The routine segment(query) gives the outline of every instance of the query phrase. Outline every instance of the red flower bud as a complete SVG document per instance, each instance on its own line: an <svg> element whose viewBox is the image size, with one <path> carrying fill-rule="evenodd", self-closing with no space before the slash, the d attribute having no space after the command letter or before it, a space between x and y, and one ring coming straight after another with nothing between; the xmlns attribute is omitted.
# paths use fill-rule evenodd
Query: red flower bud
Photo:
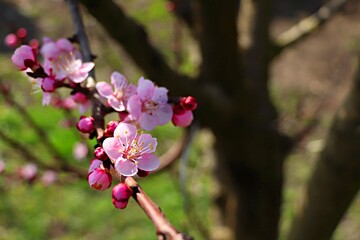
<svg viewBox="0 0 360 240"><path fill-rule="evenodd" d="M111 174L105 169L100 168L96 168L94 171L89 173L87 179L91 187L97 190L101 190L102 191L107 189L111 186L112 178Z"/></svg>
<svg viewBox="0 0 360 240"><path fill-rule="evenodd" d="M118 126L119 122L115 121L110 121L107 125L106 130L105 128L104 134L106 137L110 137L114 135L113 134L117 126Z"/></svg>
<svg viewBox="0 0 360 240"><path fill-rule="evenodd" d="M197 102L195 98L191 96L187 96L189 97L184 97L179 101L181 101L181 105L183 106L185 110L191 111L195 110L197 106Z"/></svg>
<svg viewBox="0 0 360 240"><path fill-rule="evenodd" d="M104 161L108 159L108 157L106 153L102 147L97 147L94 151L94 156L98 159Z"/></svg>
<svg viewBox="0 0 360 240"><path fill-rule="evenodd" d="M90 115L89 117L81 116L79 121L76 125L76 126L80 132L85 133L91 133L94 129L94 120Z"/></svg>

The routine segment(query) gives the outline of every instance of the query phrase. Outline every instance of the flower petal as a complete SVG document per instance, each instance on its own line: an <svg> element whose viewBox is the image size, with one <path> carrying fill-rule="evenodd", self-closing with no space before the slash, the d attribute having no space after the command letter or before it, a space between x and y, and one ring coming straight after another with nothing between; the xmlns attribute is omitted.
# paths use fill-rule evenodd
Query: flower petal
<svg viewBox="0 0 360 240"><path fill-rule="evenodd" d="M149 100L152 98L155 88L155 86L153 82L149 80L145 79L142 77L141 76L138 83L137 94L141 100Z"/></svg>
<svg viewBox="0 0 360 240"><path fill-rule="evenodd" d="M158 157L153 154L146 154L142 155L141 159L138 159L138 168L145 171L151 171L155 170L159 167L160 163Z"/></svg>
<svg viewBox="0 0 360 240"><path fill-rule="evenodd" d="M130 114L136 119L138 119L140 117L141 113L141 107L142 105L140 99L137 95L134 95L128 100L127 105L127 109Z"/></svg>
<svg viewBox="0 0 360 240"><path fill-rule="evenodd" d="M157 139L152 137L151 134L143 134L139 137L138 141L138 145L143 147L145 149L146 153L151 153L155 151L157 146Z"/></svg>
<svg viewBox="0 0 360 240"><path fill-rule="evenodd" d="M125 144L125 146L131 142L134 138L137 132L135 131L137 130L135 126L131 124L127 123L120 122L118 126L116 128L114 132L114 137L118 139L119 139L121 144Z"/></svg>
<svg viewBox="0 0 360 240"><path fill-rule="evenodd" d="M166 88L162 87L156 87L153 94L152 99L154 101L158 103L167 103L168 99L168 90Z"/></svg>
<svg viewBox="0 0 360 240"><path fill-rule="evenodd" d="M127 81L126 79L123 75L118 72L113 72L111 76L111 83L114 85L115 89L120 90L124 89L124 87L125 89L127 85Z"/></svg>
<svg viewBox="0 0 360 240"><path fill-rule="evenodd" d="M87 63L82 63L82 64L79 69L80 72L84 73L88 73L94 68L95 64L92 62L85 62Z"/></svg>
<svg viewBox="0 0 360 240"><path fill-rule="evenodd" d="M112 96L113 92L112 86L109 83L105 82L99 82L97 83L96 84L96 88L98 92L100 95L101 96L107 98L110 96Z"/></svg>
<svg viewBox="0 0 360 240"><path fill-rule="evenodd" d="M72 52L74 50L74 46L72 45L70 41L64 38L63 38L56 40L56 47L57 47L62 50L69 51L67 52Z"/></svg>
<svg viewBox="0 0 360 240"><path fill-rule="evenodd" d="M132 176L136 175L138 171L137 166L138 165L133 162L125 159L120 159L116 162L115 167L115 168L121 175L126 176Z"/></svg>
<svg viewBox="0 0 360 240"><path fill-rule="evenodd" d="M153 130L156 126L156 119L154 115L146 114L148 113L144 113L142 114L141 115L139 121L138 121L140 125L143 129L148 131Z"/></svg>
<svg viewBox="0 0 360 240"><path fill-rule="evenodd" d="M173 112L171 106L168 104L163 104L154 112L156 120L156 124L159 125L163 125L169 122L171 119L173 115Z"/></svg>
<svg viewBox="0 0 360 240"><path fill-rule="evenodd" d="M108 156L112 159L115 160L121 158L122 154L123 147L120 143L118 139L113 137L109 137L111 138L106 138L103 143L103 148Z"/></svg>
<svg viewBox="0 0 360 240"><path fill-rule="evenodd" d="M109 98L108 96L108 102L111 107L117 111L124 111L125 109L125 107L123 101L119 100L115 97L114 96L110 96Z"/></svg>

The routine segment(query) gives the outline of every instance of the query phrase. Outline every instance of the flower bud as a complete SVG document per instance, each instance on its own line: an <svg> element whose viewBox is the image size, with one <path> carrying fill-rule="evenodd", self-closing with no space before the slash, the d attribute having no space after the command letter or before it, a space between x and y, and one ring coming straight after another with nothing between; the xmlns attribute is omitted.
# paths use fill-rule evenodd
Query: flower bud
<svg viewBox="0 0 360 240"><path fill-rule="evenodd" d="M48 93L54 92L57 86L57 81L51 78L45 77L42 81L41 87L44 92L50 92Z"/></svg>
<svg viewBox="0 0 360 240"><path fill-rule="evenodd" d="M181 101L181 105L183 106L185 110L191 111L195 110L197 106L197 102L195 98L191 96L187 96L189 97L184 97L179 101Z"/></svg>
<svg viewBox="0 0 360 240"><path fill-rule="evenodd" d="M102 191L107 189L111 186L112 178L111 174L105 169L100 168L96 168L94 171L89 173L87 178L90 186L95 189L97 190L101 190Z"/></svg>
<svg viewBox="0 0 360 240"><path fill-rule="evenodd" d="M104 161L108 159L108 157L106 153L102 147L97 147L94 151L94 156L98 159Z"/></svg>
<svg viewBox="0 0 360 240"><path fill-rule="evenodd" d="M124 183L120 183L113 187L112 192L112 196L115 200L119 201L128 199L130 198L132 194L132 190Z"/></svg>
<svg viewBox="0 0 360 240"><path fill-rule="evenodd" d="M19 42L19 40L17 36L15 34L11 33L12 34L9 34L5 37L4 42L6 46L10 48L14 48L18 46Z"/></svg>
<svg viewBox="0 0 360 240"><path fill-rule="evenodd" d="M192 111L185 111L184 113L180 115L174 114L173 113L172 122L175 126L182 127L186 127L190 125L192 123L193 117Z"/></svg>
<svg viewBox="0 0 360 240"><path fill-rule="evenodd" d="M126 207L128 203L128 201L116 201L113 197L112 202L115 208L122 209L126 208Z"/></svg>
<svg viewBox="0 0 360 240"><path fill-rule="evenodd" d="M80 132L85 133L91 133L94 129L94 120L90 115L89 117L81 116L80 119L76 125L77 128Z"/></svg>
<svg viewBox="0 0 360 240"><path fill-rule="evenodd" d="M25 28L22 28L18 29L16 33L17 37L21 38L22 39L26 38L27 34L27 30Z"/></svg>
<svg viewBox="0 0 360 240"><path fill-rule="evenodd" d="M46 170L48 171L45 171L41 179L41 182L46 186L52 185L56 181L57 177L57 176L56 172L51 170Z"/></svg>
<svg viewBox="0 0 360 240"><path fill-rule="evenodd" d="M106 130L105 128L104 134L106 137L110 137L114 135L113 134L117 126L118 126L119 122L115 121L110 121L107 125Z"/></svg>
<svg viewBox="0 0 360 240"><path fill-rule="evenodd" d="M21 178L31 183L32 182L34 181L37 175L37 166L34 164L27 164L19 169L18 173Z"/></svg>
<svg viewBox="0 0 360 240"><path fill-rule="evenodd" d="M88 101L88 99L85 94L80 92L76 92L75 94L70 97L77 103L84 103Z"/></svg>

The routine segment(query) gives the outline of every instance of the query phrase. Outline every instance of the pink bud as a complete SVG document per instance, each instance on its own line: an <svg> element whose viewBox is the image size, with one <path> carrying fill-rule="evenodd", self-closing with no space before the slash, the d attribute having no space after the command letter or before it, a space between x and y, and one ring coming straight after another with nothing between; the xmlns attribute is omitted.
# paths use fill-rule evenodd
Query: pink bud
<svg viewBox="0 0 360 240"><path fill-rule="evenodd" d="M90 163L89 170L88 168L88 173L94 172L93 171L97 168L98 168L102 165L102 161L98 159L93 159Z"/></svg>
<svg viewBox="0 0 360 240"><path fill-rule="evenodd" d="M111 174L105 169L100 168L96 168L94 171L89 173L87 178L88 178L89 185L93 188L97 190L101 190L102 191L107 189L111 186L112 178Z"/></svg>
<svg viewBox="0 0 360 240"><path fill-rule="evenodd" d="M24 45L22 45L18 48L17 48L11 58L13 63L21 70L25 70L28 68L32 68L36 66L37 66L37 61L36 57L35 52L30 46Z"/></svg>
<svg viewBox="0 0 360 240"><path fill-rule="evenodd" d="M61 107L68 110L74 109L76 106L76 104L72 98L66 98L62 100L61 103L60 107Z"/></svg>
<svg viewBox="0 0 360 240"><path fill-rule="evenodd" d="M116 200L117 201L128 201L132 194L132 190L124 183L120 183L113 187L112 192L112 198Z"/></svg>
<svg viewBox="0 0 360 240"><path fill-rule="evenodd" d="M75 94L70 97L77 103L84 103L88 101L88 99L85 94L84 94L80 92L76 92Z"/></svg>
<svg viewBox="0 0 360 240"><path fill-rule="evenodd" d="M192 111L185 111L182 115L173 114L172 121L175 126L184 127L186 127L190 125L193 119L193 116Z"/></svg>
<svg viewBox="0 0 360 240"><path fill-rule="evenodd" d="M34 164L27 164L19 169L19 176L23 179L29 182L33 182L35 180L37 173L37 166Z"/></svg>
<svg viewBox="0 0 360 240"><path fill-rule="evenodd" d="M191 111L195 110L197 106L197 102L195 98L191 96L187 96L189 97L184 97L181 99L181 103L185 110Z"/></svg>
<svg viewBox="0 0 360 240"><path fill-rule="evenodd" d="M39 47L39 41L37 39L33 39L29 41L29 46L33 48L34 49L38 49Z"/></svg>
<svg viewBox="0 0 360 240"><path fill-rule="evenodd" d="M106 153L102 147L97 147L94 151L94 156L98 159L104 161L108 159L108 157Z"/></svg>
<svg viewBox="0 0 360 240"><path fill-rule="evenodd" d="M106 130L105 128L104 135L108 137L114 136L113 135L113 134L115 130L119 123L120 122L114 121L110 121L107 125Z"/></svg>
<svg viewBox="0 0 360 240"><path fill-rule="evenodd" d="M23 39L26 38L27 34L27 30L25 28L21 28L17 30L16 34L18 37Z"/></svg>
<svg viewBox="0 0 360 240"><path fill-rule="evenodd" d="M185 110L181 104L175 104L172 108L173 110L173 114L180 115L186 112L185 111Z"/></svg>
<svg viewBox="0 0 360 240"><path fill-rule="evenodd" d="M57 177L57 176L56 172L51 170L46 170L48 171L45 171L41 179L41 182L46 186L48 186L52 184L56 181Z"/></svg>
<svg viewBox="0 0 360 240"><path fill-rule="evenodd" d="M57 81L51 78L45 77L42 81L41 87L44 92L54 92L57 86Z"/></svg>
<svg viewBox="0 0 360 240"><path fill-rule="evenodd" d="M12 34L9 34L5 37L4 42L6 46L10 48L14 48L18 46L19 42L19 40L17 36L15 34L11 33Z"/></svg>
<svg viewBox="0 0 360 240"><path fill-rule="evenodd" d="M125 209L128 203L128 201L116 201L113 197L112 202L115 208L121 209Z"/></svg>
<svg viewBox="0 0 360 240"><path fill-rule="evenodd" d="M76 126L80 132L85 133L91 133L94 129L94 120L90 115L89 117L81 116L79 121L78 122Z"/></svg>

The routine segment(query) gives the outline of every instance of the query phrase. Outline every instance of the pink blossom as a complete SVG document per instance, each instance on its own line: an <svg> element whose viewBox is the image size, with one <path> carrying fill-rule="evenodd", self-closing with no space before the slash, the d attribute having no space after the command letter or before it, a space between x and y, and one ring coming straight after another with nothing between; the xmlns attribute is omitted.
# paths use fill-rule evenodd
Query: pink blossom
<svg viewBox="0 0 360 240"><path fill-rule="evenodd" d="M157 140L149 134L143 134L138 132L135 126L130 124L121 122L115 130L114 133L114 137L106 138L103 143L103 147L105 151L110 158L115 164L115 168L121 175L128 176L133 176L137 173L139 169L146 171L152 171L159 167L159 159L152 153L155 151L157 144Z"/></svg>
<svg viewBox="0 0 360 240"><path fill-rule="evenodd" d="M58 80L62 80L66 78L70 79L72 82L79 83L83 82L88 76L88 73L93 69L94 65L92 62L84 63L81 61L79 54L69 40L65 39L60 39L55 42L49 39L45 39L42 47L40 51L45 59L44 66L45 70L48 75L53 76Z"/></svg>
<svg viewBox="0 0 360 240"><path fill-rule="evenodd" d="M103 97L107 99L107 103L114 109L117 111L124 111L125 109L126 103L129 98L136 92L136 86L132 84L128 84L126 78L121 74L117 72L113 72L111 76L111 82L114 87L114 91L111 85L106 82L99 82L96 84L96 88L99 94Z"/></svg>
<svg viewBox="0 0 360 240"><path fill-rule="evenodd" d="M48 171L45 171L41 178L41 182L46 186L48 186L52 184L56 181L57 177L57 173L56 172L51 170L46 170Z"/></svg>
<svg viewBox="0 0 360 240"><path fill-rule="evenodd" d="M94 120L90 115L89 117L81 116L80 119L76 125L77 128L80 132L85 133L91 133L94 129Z"/></svg>
<svg viewBox="0 0 360 240"><path fill-rule="evenodd" d="M89 185L93 188L97 190L101 190L102 191L107 189L111 186L112 178L111 174L108 171L108 170L101 168L96 168L95 170L89 173L87 178L88 178Z"/></svg>
<svg viewBox="0 0 360 240"><path fill-rule="evenodd" d="M35 180L37 173L37 166L35 164L31 163L24 166L19 169L19 173L20 177L27 181L32 182L34 180Z"/></svg>
<svg viewBox="0 0 360 240"><path fill-rule="evenodd" d="M87 155L89 150L86 144L81 142L79 142L75 144L73 148L73 156L76 160L81 161L85 159Z"/></svg>
<svg viewBox="0 0 360 240"><path fill-rule="evenodd" d="M183 113L179 114L174 114L172 118L172 123L176 126L181 127L185 127L189 126L192 122L193 120L193 116L192 111L184 111Z"/></svg>
<svg viewBox="0 0 360 240"><path fill-rule="evenodd" d="M27 69L28 68L32 68L36 66L37 66L37 60L35 52L35 50L29 46L25 45L22 45L18 48L17 48L11 58L13 63L22 71Z"/></svg>
<svg viewBox="0 0 360 240"><path fill-rule="evenodd" d="M156 87L152 81L141 78L140 77L137 89L137 94L132 96L129 100L127 105L127 109L130 114L134 117L142 128L146 130L150 130L154 129L158 125L163 125L167 123L171 120L173 114L171 106L166 102L168 102L167 89L163 87Z"/></svg>

